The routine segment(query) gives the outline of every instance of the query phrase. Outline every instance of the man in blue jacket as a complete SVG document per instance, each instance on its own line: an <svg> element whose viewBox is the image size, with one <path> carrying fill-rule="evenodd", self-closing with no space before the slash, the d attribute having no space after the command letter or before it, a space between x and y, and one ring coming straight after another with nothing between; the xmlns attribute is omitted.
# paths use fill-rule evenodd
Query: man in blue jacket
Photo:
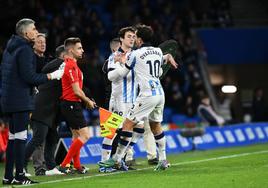
<svg viewBox="0 0 268 188"><path fill-rule="evenodd" d="M41 84L53 79L59 79L63 76L64 66L63 66L58 70L48 74L40 74L36 73L36 60L31 43L34 41L38 33L33 20L25 18L17 22L16 27L16 35L11 36L3 55L1 71L2 75L2 94L1 103L3 112L7 114L9 118L9 137L6 155L6 159L5 174L2 183L5 184L31 184L35 182L27 178L23 172L23 168L25 152L25 146L27 138L27 128L30 118L30 113L34 108L34 86ZM13 171L14 163L16 171L15 176L13 176Z"/></svg>

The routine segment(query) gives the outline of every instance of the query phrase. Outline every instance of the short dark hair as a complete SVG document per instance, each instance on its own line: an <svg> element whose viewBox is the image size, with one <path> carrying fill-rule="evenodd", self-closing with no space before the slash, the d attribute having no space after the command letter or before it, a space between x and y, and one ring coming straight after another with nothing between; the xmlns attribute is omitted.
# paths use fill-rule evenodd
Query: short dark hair
<svg viewBox="0 0 268 188"><path fill-rule="evenodd" d="M137 25L136 27L137 31L136 33L137 37L142 39L144 43L151 43L153 38L153 34L154 34L153 30L151 26L143 25Z"/></svg>
<svg viewBox="0 0 268 188"><path fill-rule="evenodd" d="M64 42L64 48L66 49L70 47L71 46L73 46L77 43L81 43L81 42L80 38L76 37L69 37L71 38L67 38Z"/></svg>
<svg viewBox="0 0 268 188"><path fill-rule="evenodd" d="M110 45L112 43L114 43L120 42L120 39L117 37L115 38L114 38L110 41Z"/></svg>
<svg viewBox="0 0 268 188"><path fill-rule="evenodd" d="M127 27L121 28L119 32L118 33L118 37L120 38L124 38L125 37L125 33L127 32L131 32L135 33L135 29L134 28L129 26L130 27Z"/></svg>
<svg viewBox="0 0 268 188"><path fill-rule="evenodd" d="M55 51L55 55L58 59L59 58L61 54L65 51L64 45L61 45L57 47Z"/></svg>
<svg viewBox="0 0 268 188"><path fill-rule="evenodd" d="M112 52L113 50L113 46L119 43L120 45L120 40L117 36L117 38L113 38L110 42L110 48Z"/></svg>

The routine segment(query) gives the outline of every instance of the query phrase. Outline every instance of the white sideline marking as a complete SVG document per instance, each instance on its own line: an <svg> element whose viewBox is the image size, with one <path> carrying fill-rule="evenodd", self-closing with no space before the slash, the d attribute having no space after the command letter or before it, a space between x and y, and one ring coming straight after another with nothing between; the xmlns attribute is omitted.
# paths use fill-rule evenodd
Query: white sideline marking
<svg viewBox="0 0 268 188"><path fill-rule="evenodd" d="M205 159L199 160L182 162L178 163L171 164L171 166L177 166L189 164L201 163L206 162L233 158L246 156L260 154L268 153L268 150L260 150L262 151L251 152L238 154L222 156L218 157ZM50 184L54 183L70 181L77 180L87 179L97 177L106 176L110 176L112 175L126 173L127 172L122 171L118 171L120 172L107 173L95 174L97 175L78 177L65 179L53 180L52 181L40 182L39 184L21 185L24 186L32 186L44 184ZM128 171L127 173L138 171L149 170L147 169L152 169L155 167L145 167L147 168L136 169L138 170ZM20 186L13 186L16 187L22 187Z"/></svg>

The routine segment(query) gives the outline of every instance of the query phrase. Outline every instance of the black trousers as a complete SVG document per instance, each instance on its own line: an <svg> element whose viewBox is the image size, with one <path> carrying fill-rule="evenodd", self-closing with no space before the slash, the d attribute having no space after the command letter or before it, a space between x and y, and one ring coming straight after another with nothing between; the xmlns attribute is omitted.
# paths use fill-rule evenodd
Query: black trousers
<svg viewBox="0 0 268 188"><path fill-rule="evenodd" d="M56 128L52 128L48 126L47 125L37 121L32 121L33 136L31 140L27 143L26 148L25 157L25 161L24 165L27 166L28 161L31 156L35 150L36 148L40 147L44 144L45 144L44 149L44 157L46 166L48 170L50 170L56 167L55 157L54 156L57 144L59 139L58 136ZM40 167L36 166L34 170L37 170L43 167L43 165L41 161L40 163Z"/></svg>

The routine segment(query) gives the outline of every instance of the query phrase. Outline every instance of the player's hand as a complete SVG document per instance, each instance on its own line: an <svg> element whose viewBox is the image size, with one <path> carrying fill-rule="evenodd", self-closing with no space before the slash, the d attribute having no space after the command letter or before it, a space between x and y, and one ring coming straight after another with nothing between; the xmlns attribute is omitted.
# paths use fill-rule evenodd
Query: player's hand
<svg viewBox="0 0 268 188"><path fill-rule="evenodd" d="M116 63L117 62L121 62L121 54L117 53L116 53L114 57L114 62Z"/></svg>
<svg viewBox="0 0 268 188"><path fill-rule="evenodd" d="M126 54L127 52L123 53L121 55L121 61L120 62L124 64L126 64L128 56L127 58Z"/></svg>
<svg viewBox="0 0 268 188"><path fill-rule="evenodd" d="M60 80L62 77L64 73L65 63L62 63L59 68L59 69L51 73L50 74L50 79L53 80L55 79Z"/></svg>
<svg viewBox="0 0 268 188"><path fill-rule="evenodd" d="M119 62L125 64L127 59L126 56L126 51L125 53L121 53L115 54L114 59L115 64L117 62Z"/></svg>
<svg viewBox="0 0 268 188"><path fill-rule="evenodd" d="M86 108L91 109L95 108L96 107L97 107L96 103L93 101L89 99L86 103Z"/></svg>
<svg viewBox="0 0 268 188"><path fill-rule="evenodd" d="M178 65L172 56L173 55L168 54L168 56L167 63L168 63L175 69L179 68L178 67Z"/></svg>

